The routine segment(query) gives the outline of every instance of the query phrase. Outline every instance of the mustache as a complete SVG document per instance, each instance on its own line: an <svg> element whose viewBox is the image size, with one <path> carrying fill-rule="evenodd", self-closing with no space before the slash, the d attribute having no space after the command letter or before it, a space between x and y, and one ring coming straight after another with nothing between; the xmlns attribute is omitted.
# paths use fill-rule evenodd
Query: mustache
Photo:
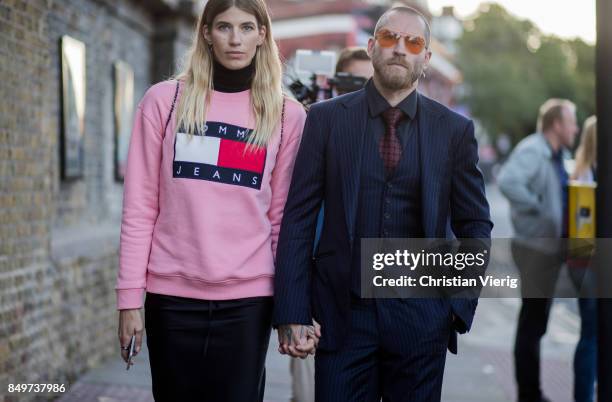
<svg viewBox="0 0 612 402"><path fill-rule="evenodd" d="M385 63L386 65L397 64L401 65L407 68L411 68L410 64L399 58L394 58L390 60L389 60Z"/></svg>

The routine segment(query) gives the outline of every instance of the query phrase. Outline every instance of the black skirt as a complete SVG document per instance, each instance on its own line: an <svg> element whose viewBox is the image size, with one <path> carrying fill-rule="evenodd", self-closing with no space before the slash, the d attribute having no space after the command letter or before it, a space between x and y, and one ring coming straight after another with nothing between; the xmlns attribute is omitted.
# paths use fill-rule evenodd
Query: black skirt
<svg viewBox="0 0 612 402"><path fill-rule="evenodd" d="M265 361L271 329L273 297L258 297L230 300L205 300L147 293L145 303L145 324L153 387L153 394L156 401L263 401L265 378Z"/></svg>

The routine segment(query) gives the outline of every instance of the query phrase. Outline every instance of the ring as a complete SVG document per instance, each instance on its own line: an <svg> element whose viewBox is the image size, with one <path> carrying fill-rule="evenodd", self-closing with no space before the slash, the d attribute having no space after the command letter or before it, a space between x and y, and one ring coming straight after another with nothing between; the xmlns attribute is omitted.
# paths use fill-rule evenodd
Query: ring
<svg viewBox="0 0 612 402"><path fill-rule="evenodd" d="M124 347L122 346L121 345L121 350L125 350L125 351L129 350L129 346Z"/></svg>

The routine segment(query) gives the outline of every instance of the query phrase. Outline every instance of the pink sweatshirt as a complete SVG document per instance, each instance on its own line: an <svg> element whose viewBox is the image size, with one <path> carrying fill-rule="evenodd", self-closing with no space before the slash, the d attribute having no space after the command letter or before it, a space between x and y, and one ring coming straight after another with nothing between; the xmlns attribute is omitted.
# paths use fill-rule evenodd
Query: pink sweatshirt
<svg viewBox="0 0 612 402"><path fill-rule="evenodd" d="M286 99L284 130L282 142L280 136L280 123L268 147L245 154L246 129L254 129L254 120L250 105L250 91L234 93L213 92L211 104L207 113L207 128L191 136L175 130L175 112L166 132L162 132L170 110L176 87L176 81L165 81L152 86L146 93L138 106L129 148L125 180L118 277L116 287L118 309L142 308L144 291L156 293L202 299L218 300L273 295L274 258L281 220L296 156L306 116L301 104Z"/></svg>

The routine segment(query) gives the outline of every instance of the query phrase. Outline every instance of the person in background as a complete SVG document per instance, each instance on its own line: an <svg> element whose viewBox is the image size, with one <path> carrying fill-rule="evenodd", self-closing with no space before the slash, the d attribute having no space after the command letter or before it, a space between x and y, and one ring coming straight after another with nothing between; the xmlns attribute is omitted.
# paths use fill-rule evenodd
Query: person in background
<svg viewBox="0 0 612 402"><path fill-rule="evenodd" d="M585 120L582 132L580 143L576 151L575 168L571 176L572 180L589 183L593 183L597 181L596 175L597 171L597 120L596 116L591 116Z"/></svg>
<svg viewBox="0 0 612 402"><path fill-rule="evenodd" d="M574 362L574 394L575 402L593 402L595 385L597 378L597 301L595 297L596 289L595 275L589 263L580 265L580 260L568 260L569 275L579 293L578 303L581 320L580 338L575 351ZM580 182L591 184L597 182L597 134L596 130L597 120L595 116L591 116L584 122L580 143L576 152L575 167L570 179Z"/></svg>
<svg viewBox="0 0 612 402"><path fill-rule="evenodd" d="M367 52L367 49L360 47L347 47L342 50L339 55L337 60L335 72L337 73L341 72L350 74L354 76L370 79L374 73L374 69L370 57Z"/></svg>
<svg viewBox="0 0 612 402"><path fill-rule="evenodd" d="M153 393L155 401L263 401L265 380L265 359L271 331L276 249L281 220L306 116L301 105L284 97L281 88L281 62L272 36L270 20L264 0L209 0L199 19L186 68L176 79L155 84L146 93L138 106L129 148L125 185L118 274L116 287L121 355L127 362L130 339L136 336L136 353L140 352L143 334L141 310L145 294L144 311ZM313 334L306 343L314 343Z"/></svg>
<svg viewBox="0 0 612 402"><path fill-rule="evenodd" d="M372 63L366 49L359 47L347 47L340 52L336 65L335 74L334 96L343 95L347 93L353 92L361 88L367 80L371 78L374 72Z"/></svg>
<svg viewBox="0 0 612 402"><path fill-rule="evenodd" d="M564 160L570 157L568 149L573 145L578 129L576 122L575 104L566 99L549 99L540 108L536 133L526 137L517 145L500 171L498 178L499 189L509 201L515 235L511 244L512 255L521 275L522 306L520 312L514 348L515 368L519 402L543 402L550 401L542 393L540 386L540 342L546 330L556 282L565 257L561 239L567 237L567 184L569 178L564 166Z"/></svg>
<svg viewBox="0 0 612 402"><path fill-rule="evenodd" d="M290 369L292 376L292 386L293 402L314 402L314 356L310 355L303 359L298 359L292 358L290 362ZM347 47L340 52L336 66L335 73L348 73L354 76L370 79L374 72L371 59L367 52L367 49L360 47ZM323 204L318 216L315 238L315 248L318 243L323 225L324 207Z"/></svg>

